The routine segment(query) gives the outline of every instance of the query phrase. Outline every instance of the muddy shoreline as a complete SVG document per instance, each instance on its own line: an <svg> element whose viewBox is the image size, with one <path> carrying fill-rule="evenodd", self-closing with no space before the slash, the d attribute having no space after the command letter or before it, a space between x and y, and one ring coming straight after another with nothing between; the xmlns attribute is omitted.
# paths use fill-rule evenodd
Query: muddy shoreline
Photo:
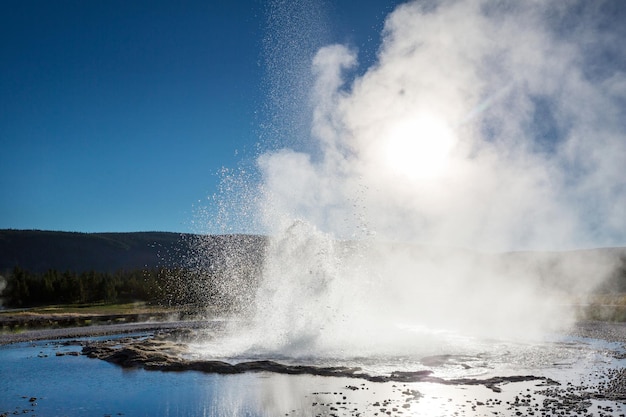
<svg viewBox="0 0 626 417"><path fill-rule="evenodd" d="M223 322L219 321L195 320L174 320L172 321L153 321L90 325L75 327L49 328L40 328L24 331L17 333L6 333L0 334L0 345L33 341L46 340L56 340L61 339L90 337L127 334L132 333L162 331L178 329L200 329L220 327Z"/></svg>
<svg viewBox="0 0 626 417"><path fill-rule="evenodd" d="M41 316L30 320L29 325L23 331L17 332L8 331L0 332L0 344L15 343L39 340L110 335L146 331L152 331L180 329L188 328L193 329L214 329L221 326L224 320L206 319L176 320L157 320L154 316L138 315L133 314L129 320L129 315L124 315L124 320L116 320L108 316L99 315L92 317L94 324L87 325L84 318L75 326L68 326L58 327L58 317L52 318ZM599 339L626 344L626 323L598 321L582 321L575 324L567 333L577 336ZM54 324L50 327L45 327L44 324L50 322ZM6 319L2 318L0 324L5 325ZM19 321L27 321L25 318ZM121 315L113 315L117 317Z"/></svg>

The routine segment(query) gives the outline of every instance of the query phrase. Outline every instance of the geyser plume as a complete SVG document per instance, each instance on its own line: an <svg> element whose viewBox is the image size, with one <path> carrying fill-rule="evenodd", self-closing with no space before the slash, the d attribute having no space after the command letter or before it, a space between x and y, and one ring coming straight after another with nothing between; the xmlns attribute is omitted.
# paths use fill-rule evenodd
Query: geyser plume
<svg viewBox="0 0 626 417"><path fill-rule="evenodd" d="M417 241L427 244L466 247L500 251L512 249L558 249L615 244L626 222L623 215L626 204L621 168L624 161L623 123L617 118L624 92L613 87L624 82L624 73L616 72L600 76L587 74L585 46L600 37L584 25L591 23L562 6L525 3L500 9L495 2L447 2L426 8L418 2L401 5L387 19L377 64L348 84L341 75L356 64L356 52L337 44L319 50L312 63L316 81L312 96L315 103L312 133L320 148L320 156L282 150L259 158L271 204L277 207L270 212L270 230L275 230L273 222L285 216L306 219L324 231L350 238L355 230L353 202L360 204L368 226L383 239ZM583 26L571 36L557 31L559 23ZM478 113L474 111L496 96L495 102Z"/></svg>
<svg viewBox="0 0 626 417"><path fill-rule="evenodd" d="M262 176L258 212L270 237L261 283L251 312L254 331L248 333L246 348L310 356L316 352L399 353L416 348L411 335L419 328L446 329L492 336L525 336L555 329L572 319L563 290L573 294L586 293L611 272L614 260L591 255L537 259L521 255L498 256L494 253L525 250L553 250L618 245L626 226L625 126L626 74L618 69L626 60L614 43L616 26L610 8L614 3L558 2L433 1L402 4L387 17L376 63L357 76L358 51L343 45L323 46L312 59L313 84L311 138L318 148L312 154L290 149L269 150L257 159ZM598 69L599 49L614 55L608 65Z"/></svg>

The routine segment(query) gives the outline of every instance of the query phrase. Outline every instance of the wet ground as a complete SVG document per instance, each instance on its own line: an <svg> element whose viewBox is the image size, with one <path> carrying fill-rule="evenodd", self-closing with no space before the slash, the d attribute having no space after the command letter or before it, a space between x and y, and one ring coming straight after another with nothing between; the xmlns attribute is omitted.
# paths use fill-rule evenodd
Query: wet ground
<svg viewBox="0 0 626 417"><path fill-rule="evenodd" d="M602 323L580 324L571 334L546 346L507 347L512 362L528 361L534 366L505 364L506 353L482 357L483 364L472 355L462 356L443 354L424 357L418 367L400 369L394 364L377 369L335 366L327 364L304 365L287 361L215 361L189 354L188 343L199 330L180 325L138 333L10 343L0 347L0 414L42 416L115 415L308 416L470 416L481 415L504 416L617 416L626 415L625 326Z"/></svg>

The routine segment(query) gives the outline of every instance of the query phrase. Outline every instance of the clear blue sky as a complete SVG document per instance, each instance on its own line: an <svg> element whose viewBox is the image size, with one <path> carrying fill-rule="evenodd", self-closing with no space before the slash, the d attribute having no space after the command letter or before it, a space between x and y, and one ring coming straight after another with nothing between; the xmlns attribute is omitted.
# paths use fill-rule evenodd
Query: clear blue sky
<svg viewBox="0 0 626 417"><path fill-rule="evenodd" d="M460 118L482 135L481 146L491 141L509 143L499 150L502 162L514 149L521 154L519 175L507 172L520 183L510 201L523 201L525 211L503 209L501 217L513 223L526 215L537 221L537 207L547 220L562 216L563 227L590 238L597 245L623 243L626 214L626 135L626 53L624 49L626 8L621 0L557 2L443 2L439 9L430 6L435 2L418 0L420 12L409 6L396 13L385 48L379 49L384 20L399 0L249 0L235 1L87 0L4 0L0 4L0 228L59 230L90 232L157 231L198 232L196 211L208 212L209 219L217 210L210 197L219 191L221 167L232 169L255 160L260 151L286 146L307 151L312 112L307 111L312 56L323 46L338 42L358 51L358 65L347 77L368 73L368 80L360 79L362 91L376 93L379 85L390 86L395 77L405 83L415 78L420 97L445 97L446 92L482 95ZM351 101L352 119L337 119L355 131L391 109L368 104L368 94L345 90ZM477 208L466 213L488 212L472 194L460 204L451 204L440 223L482 224L474 219L465 219L452 209L477 200ZM408 212L421 214L423 207L399 207L398 215L390 215L387 198L379 197L385 221L394 218L406 229ZM489 195L502 190L491 176L481 179L483 185L495 184ZM388 53L387 61L372 67L379 50ZM471 16L457 11L468 5L478 5ZM468 189L465 178L459 182L459 197ZM533 178L523 162L536 162ZM476 56L494 46L483 62ZM474 39L478 27L490 31ZM283 187L289 190L302 186L291 182ZM404 103L394 95L387 103ZM520 18L537 25L528 29ZM459 110L447 103L444 111ZM199 231L220 232L201 226ZM397 116L391 113L380 124ZM286 171L285 178L299 173Z"/></svg>
<svg viewBox="0 0 626 417"><path fill-rule="evenodd" d="M142 1L92 0L88 1L8 0L0 4L0 191L0 228L17 228L80 231L137 231L144 230L189 231L195 206L208 204L207 197L216 192L220 167L235 168L242 158L253 155L268 104L266 75L269 4L258 1ZM391 1L357 5L348 0L331 2L313 12L320 14L311 25L325 24L319 31L328 35L328 41L347 41L374 50L385 13L391 9ZM319 35L308 47L325 42Z"/></svg>

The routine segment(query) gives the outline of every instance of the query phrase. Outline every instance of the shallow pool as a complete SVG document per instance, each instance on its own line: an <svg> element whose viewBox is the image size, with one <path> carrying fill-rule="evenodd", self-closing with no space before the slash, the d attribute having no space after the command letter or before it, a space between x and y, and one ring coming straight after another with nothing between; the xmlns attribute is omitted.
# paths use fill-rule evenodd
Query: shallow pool
<svg viewBox="0 0 626 417"><path fill-rule="evenodd" d="M0 413L41 416L320 416L419 415L483 415L510 416L528 412L532 400L538 412L546 397L540 392L547 388L541 380L502 384L502 392L497 393L484 386L449 386L432 383L375 383L356 379L262 373L231 375L204 374L197 372L166 372L125 369L107 362L78 355L81 345L60 340L0 345ZM611 355L618 345L596 339L572 338L548 348L544 346L526 346L508 354L503 346L496 346L497 356L484 356L486 368L510 374L521 371L516 365L529 360L522 355L536 356L530 363L541 365L530 371L559 380L564 388L568 382L575 384L590 383L594 373L601 376L605 369L624 367L624 360ZM621 415L622 403L593 400L588 407L587 416ZM449 374L451 364L443 364L438 371ZM501 366L507 355L511 366ZM515 402L528 396L528 403Z"/></svg>

